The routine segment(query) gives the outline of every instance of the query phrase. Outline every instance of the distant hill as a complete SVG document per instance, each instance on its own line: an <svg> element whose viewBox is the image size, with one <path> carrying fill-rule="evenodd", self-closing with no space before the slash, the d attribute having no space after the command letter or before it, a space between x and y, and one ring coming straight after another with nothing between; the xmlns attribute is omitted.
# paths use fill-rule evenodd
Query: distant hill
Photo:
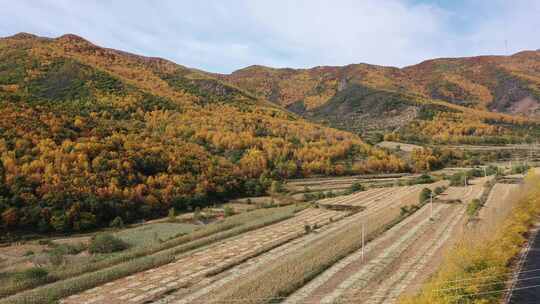
<svg viewBox="0 0 540 304"><path fill-rule="evenodd" d="M341 67L317 67L309 69L277 69L260 66L253 66L236 71L228 75L215 75L221 79L315 121L326 122L331 126L364 134L376 131L388 133L394 131L407 139L418 141L457 142L486 142L499 143L523 140L527 135L531 138L538 136L537 120L540 116L540 51L524 51L511 56L487 56L464 58L433 59L403 69L363 64L354 64Z"/></svg>
<svg viewBox="0 0 540 304"><path fill-rule="evenodd" d="M165 215L170 208L189 209L210 205L224 198L242 195L261 195L274 181L301 176L404 171L405 164L396 157L364 143L357 135L329 128L309 122L258 95L197 70L184 67L163 59L144 57L97 46L78 36L66 35L53 39L23 33L0 39L0 226L9 230L76 231L107 225L118 216L126 222Z"/></svg>

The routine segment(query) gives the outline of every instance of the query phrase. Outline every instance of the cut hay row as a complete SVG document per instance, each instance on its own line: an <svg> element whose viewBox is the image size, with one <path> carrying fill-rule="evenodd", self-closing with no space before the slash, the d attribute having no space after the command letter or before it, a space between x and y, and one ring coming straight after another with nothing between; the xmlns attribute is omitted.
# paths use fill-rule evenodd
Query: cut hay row
<svg viewBox="0 0 540 304"><path fill-rule="evenodd" d="M238 237L208 246L192 254L180 257L175 262L121 279L117 280L70 297L61 301L67 304L84 302L101 303L108 303L125 301L136 304L152 300L169 291L190 284L195 280L202 278L217 269L225 269L244 257L251 257L263 250L270 249L280 242L286 242L303 233L305 225L323 225L329 223L331 217L338 217L344 213L321 209L309 209L298 213L295 217L288 220L243 234Z"/></svg>
<svg viewBox="0 0 540 304"><path fill-rule="evenodd" d="M361 289L368 285L369 281L379 275L415 241L421 236L421 234L432 221L426 215L425 218L411 229L404 231L397 229L388 232L387 236L390 238L400 234L400 236L396 241L392 242L392 245L384 249L380 253L357 272L350 276L335 288L334 291L322 298L321 303L332 303L343 295L348 289L353 288ZM438 205L434 209L434 214L438 214L442 210L450 207L446 206ZM380 240L384 242L384 238ZM430 208L426 206L425 209Z"/></svg>
<svg viewBox="0 0 540 304"><path fill-rule="evenodd" d="M386 279L366 302L370 304L395 303L399 297L420 272L422 272L438 250L450 239L454 230L463 218L465 214L465 208L461 206L456 206L450 216L439 225L436 232L430 235L430 239L424 243L422 247L415 251L415 256L411 259L401 264L397 270L393 271L395 273L390 278ZM358 293L352 296L357 297Z"/></svg>
<svg viewBox="0 0 540 304"><path fill-rule="evenodd" d="M393 174L379 174L363 175L359 175L344 177L322 177L316 178L316 177L300 179L292 179L287 181L287 184L293 185L297 185L302 186L317 183L321 183L345 181L350 181L352 182L362 180L385 179L399 178L406 176L415 176L407 173L395 173Z"/></svg>
<svg viewBox="0 0 540 304"><path fill-rule="evenodd" d="M478 221L474 226L476 234L487 237L492 234L494 228L509 215L513 207L514 207L512 197L519 197L520 193L521 185L517 184L497 183L493 187L484 205L480 210L478 214Z"/></svg>
<svg viewBox="0 0 540 304"><path fill-rule="evenodd" d="M320 301L325 296L328 301L337 299L341 294L345 290L358 280L373 270L375 275L378 268L384 260L380 258L376 251L383 249L385 244L397 244L402 247L391 250L385 249L387 254L386 258L397 250L402 248L404 244L412 239L417 231L429 223L429 219L426 215L428 211L428 206L424 206L423 208L395 226L377 238L367 244L364 251L364 262L362 262L362 251L358 250L343 259L324 272L288 298L285 303L291 304L306 301ZM434 209L435 214L449 207L444 205L437 205ZM409 232L404 233L405 230Z"/></svg>
<svg viewBox="0 0 540 304"><path fill-rule="evenodd" d="M319 241L297 252L277 261L268 267L252 273L235 281L222 290L204 300L205 303L234 301L241 298L246 303L266 303L265 299L279 297L290 294L300 288L306 283L339 261L360 248L362 223L369 217L370 224L366 229L368 237L379 234L400 217L400 207L404 205L400 197L405 196L409 199L413 199L413 204L418 202L418 195L412 195L407 191L401 191L401 195L391 196L391 198L378 201L371 199L367 208L359 214L359 220L348 227ZM449 207L444 205L440 208Z"/></svg>
<svg viewBox="0 0 540 304"><path fill-rule="evenodd" d="M379 188L375 189L372 189L340 197L334 198L330 198L319 201L319 204L324 205L346 205L351 202L358 201L362 201L368 198L377 198L382 197L396 191L396 189L390 188Z"/></svg>
<svg viewBox="0 0 540 304"><path fill-rule="evenodd" d="M313 243L322 239L331 233L335 233L360 220L363 215L357 213L344 219L325 226L315 233L307 234L300 238L287 243L264 254L256 258L250 260L241 265L232 269L217 280L211 279L191 287L189 291L181 291L166 298L162 299L159 303L173 303L178 304L199 303L203 303L208 300L209 294L219 289L228 288L238 279L245 276L248 276L262 267L269 267L276 261L308 246Z"/></svg>
<svg viewBox="0 0 540 304"><path fill-rule="evenodd" d="M397 187L385 188L376 188L361 192L358 192L350 195L333 198L329 198L318 201L319 205L339 205L362 206L367 208L380 200L394 200L402 198L412 193L418 193L424 188L428 188L432 190L440 186L444 186L449 183L446 181L440 181L435 183L424 185L418 185ZM417 203L414 201L410 203Z"/></svg>
<svg viewBox="0 0 540 304"><path fill-rule="evenodd" d="M510 196L516 194L516 191L520 188L520 184L506 184L496 183L493 187L483 207L480 209L479 216L480 219L485 219L489 218L490 213L495 212L502 212L506 209L511 210L511 204L505 204Z"/></svg>

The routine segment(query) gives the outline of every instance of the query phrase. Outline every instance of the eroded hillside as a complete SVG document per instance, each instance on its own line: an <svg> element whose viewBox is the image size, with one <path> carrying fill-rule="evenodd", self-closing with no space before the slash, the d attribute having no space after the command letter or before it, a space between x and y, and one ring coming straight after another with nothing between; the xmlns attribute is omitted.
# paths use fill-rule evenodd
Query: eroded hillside
<svg viewBox="0 0 540 304"><path fill-rule="evenodd" d="M439 142L514 142L527 135L537 136L537 124L523 117L536 120L539 114L540 96L540 51L528 51L509 56L489 56L449 59L435 59L401 69L363 64L355 64L342 67L318 67L310 69L276 69L260 66L253 66L218 77L255 95L262 97L315 121L326 122L335 127L360 133L399 131L402 137L414 140L428 141L434 137ZM505 115L492 115L498 112Z"/></svg>

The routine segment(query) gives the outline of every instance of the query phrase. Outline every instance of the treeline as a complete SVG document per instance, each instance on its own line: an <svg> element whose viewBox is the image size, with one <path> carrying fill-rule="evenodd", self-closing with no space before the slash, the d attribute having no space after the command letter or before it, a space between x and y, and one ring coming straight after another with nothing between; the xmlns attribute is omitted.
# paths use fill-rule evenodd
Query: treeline
<svg viewBox="0 0 540 304"><path fill-rule="evenodd" d="M425 111L420 111L418 120L415 120L397 132L385 134L385 140L435 144L469 144L473 145L482 144L497 145L523 143L532 143L540 134L540 125L532 123L521 122L519 120L507 122L505 116L499 117L495 119L490 116L483 117L484 113L470 113L436 112L429 115L425 114Z"/></svg>
<svg viewBox="0 0 540 304"><path fill-rule="evenodd" d="M415 149L411 152L410 161L411 170L415 172L426 172L453 166L477 166L488 162L492 162L504 157L507 157L509 152L505 151L487 152L482 152L470 151L459 149L454 149L434 147L422 147L424 148Z"/></svg>

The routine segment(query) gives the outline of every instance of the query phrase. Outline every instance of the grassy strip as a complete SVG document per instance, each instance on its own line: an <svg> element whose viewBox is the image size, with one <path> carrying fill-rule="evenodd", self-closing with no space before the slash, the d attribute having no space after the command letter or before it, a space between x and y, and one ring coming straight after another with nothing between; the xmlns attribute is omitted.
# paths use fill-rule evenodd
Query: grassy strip
<svg viewBox="0 0 540 304"><path fill-rule="evenodd" d="M484 184L484 188L480 198L478 199L473 199L467 204L466 209L467 214L469 218L469 221L472 220L477 217L480 210L485 205L490 194L497 181L498 180L494 179Z"/></svg>
<svg viewBox="0 0 540 304"><path fill-rule="evenodd" d="M530 174L527 178L523 197L517 198L511 214L497 227L493 227L494 234L490 236L473 236L468 240L462 240L449 252L436 275L426 284L418 295L401 299L400 304L457 303L497 303L502 295L500 291L505 289L504 281L508 279L508 275L512 270L512 263L519 253L526 239L526 234L540 212L540 176Z"/></svg>
<svg viewBox="0 0 540 304"><path fill-rule="evenodd" d="M61 290L54 294L60 295L57 299L68 296L81 290L81 287L75 288L72 286L85 286L82 290L94 287L105 282L111 281L136 272L142 271L137 265L138 261L144 264L147 258L151 257L156 259L161 262L153 262L152 267L160 266L170 262L172 258L176 255L205 246L214 242L238 235L245 232L263 227L292 217L299 210L304 207L287 206L282 208L278 211L271 212L267 211L265 216L256 219L239 226L220 233L216 233L187 242L174 247L167 246L156 252L154 248L146 252L153 252L153 256L126 255L122 256L122 262L112 266L96 271L87 271L94 273L99 273L105 277L107 281L96 280L85 282L87 279L85 274L61 280L35 289L24 291L6 300L11 301L6 303L26 303L27 295L33 297L35 293L41 294L44 301L32 302L30 303L48 303L51 297L47 296L50 289ZM4 304L4 300L0 300L0 304ZM75 271L72 273L79 273Z"/></svg>
<svg viewBox="0 0 540 304"><path fill-rule="evenodd" d="M1 299L0 303L5 304L33 303L37 304L42 303L53 303L64 297L104 284L110 281L142 271L163 265L174 260L174 256L159 255L161 256L150 256L135 260L110 268L91 273L86 274L66 280L56 282L49 285L42 286L7 298Z"/></svg>
<svg viewBox="0 0 540 304"><path fill-rule="evenodd" d="M361 236L359 232L362 228L362 222L357 222L349 226L345 230L331 235L293 255L287 257L279 261L269 269L256 274L244 281L239 283L235 288L223 292L217 295L216 300L225 302L240 298L246 299L245 304L266 303L271 301L262 299L280 298L288 296L340 260L353 253L361 248ZM370 241L412 214L418 209L414 208L411 212L397 216L394 220L378 228L367 236L367 240Z"/></svg>

